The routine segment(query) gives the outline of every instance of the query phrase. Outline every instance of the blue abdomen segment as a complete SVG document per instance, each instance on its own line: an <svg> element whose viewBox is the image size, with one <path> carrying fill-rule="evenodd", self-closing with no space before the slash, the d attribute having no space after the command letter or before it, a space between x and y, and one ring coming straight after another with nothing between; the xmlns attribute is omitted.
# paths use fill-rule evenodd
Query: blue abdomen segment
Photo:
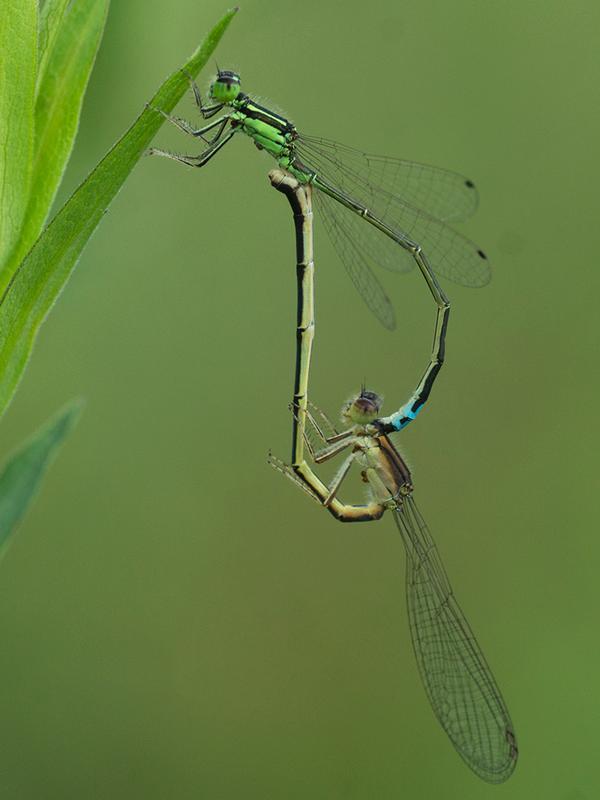
<svg viewBox="0 0 600 800"><path fill-rule="evenodd" d="M400 410L389 416L381 420L387 430L392 431L399 431L406 427L411 421L415 419L417 415L423 406L423 404L419 405L415 401L411 401L403 406Z"/></svg>

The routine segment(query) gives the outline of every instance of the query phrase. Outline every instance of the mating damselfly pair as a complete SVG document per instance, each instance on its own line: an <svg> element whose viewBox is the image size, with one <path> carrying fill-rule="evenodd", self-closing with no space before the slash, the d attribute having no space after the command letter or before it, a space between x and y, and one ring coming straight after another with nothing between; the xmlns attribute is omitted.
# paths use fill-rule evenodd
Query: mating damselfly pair
<svg viewBox="0 0 600 800"><path fill-rule="evenodd" d="M154 149L150 151L196 167L204 166L238 131L244 133L275 158L288 177L277 178L293 207L297 234L299 304L292 464L288 466L272 456L270 462L341 521L373 521L389 510L394 518L406 549L407 601L412 640L419 670L434 713L463 759L484 780L497 784L512 775L518 754L513 726L504 700L468 623L455 598L434 542L414 502L411 472L389 436L411 422L426 401L443 362L450 303L437 281L436 274L467 286L482 286L489 281L489 266L482 251L446 223L468 217L478 205L473 182L456 173L406 161L369 155L327 140L302 135L291 122L259 105L241 91L238 74L220 70L210 89L212 105L204 106L197 85L190 79L198 108L205 119L225 110L221 118L198 130L183 119L164 115L184 132L199 138L207 145L199 156L185 156ZM409 401L390 417L380 417L381 398L365 388L342 409L346 429L339 433L325 414L308 402L308 373L314 329L312 267L312 188L334 246L365 302L387 328L395 327L393 308L371 267L376 265L401 273L417 264L437 305L433 350L429 365ZM347 505L338 498L340 486L353 465L357 465L372 497L367 505ZM350 451L332 483L325 486L304 460L304 443L316 464Z"/></svg>

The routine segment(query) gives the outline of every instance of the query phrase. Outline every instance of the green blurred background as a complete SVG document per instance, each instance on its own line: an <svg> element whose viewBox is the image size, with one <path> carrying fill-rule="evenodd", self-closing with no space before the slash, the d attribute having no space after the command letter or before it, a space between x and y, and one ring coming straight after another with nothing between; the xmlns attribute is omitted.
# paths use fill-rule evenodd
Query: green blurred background
<svg viewBox="0 0 600 800"><path fill-rule="evenodd" d="M161 160L143 160L102 223L40 337L25 379L0 432L3 453L74 394L87 397L87 411L3 562L0 576L1 792L7 800L305 798L357 800L409 797L592 800L600 791L597 745L600 738L596 410L598 282L598 5L591 2L356 2L247 0L216 53L220 66L240 69L246 90L278 106L304 130L364 148L459 169L478 181L483 203L466 230L488 251L495 270L492 284L479 292L445 284L453 302L447 361L427 410L400 439L415 474L417 500L434 533L457 593L503 688L519 737L522 758L515 774L503 788L487 787L468 771L435 721L418 678L405 617L403 548L391 520L364 526L341 526L266 465L267 448L284 457L289 454L295 288L293 234L288 204L268 186L269 158L237 139L201 173ZM407 398L427 362L434 312L419 277L383 275L401 320L393 336L370 318L319 229L316 242L318 319L312 394L332 414L363 379L386 394L388 413ZM217 0L114 1L62 198L73 189L225 9ZM195 143L164 127L156 144L193 152ZM189 97L179 112L195 119Z"/></svg>

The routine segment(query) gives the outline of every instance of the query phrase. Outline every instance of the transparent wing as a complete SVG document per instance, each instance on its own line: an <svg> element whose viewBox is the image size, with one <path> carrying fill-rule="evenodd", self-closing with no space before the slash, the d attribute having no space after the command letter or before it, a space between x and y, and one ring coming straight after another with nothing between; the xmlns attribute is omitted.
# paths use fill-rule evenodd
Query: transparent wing
<svg viewBox="0 0 600 800"><path fill-rule="evenodd" d="M486 255L473 242L446 224L450 220L464 219L474 212L478 203L476 189L470 180L459 174L411 162L367 154L328 140L300 136L295 147L302 161L321 178L368 209L394 231L420 245L436 273L454 282L471 287L481 287L489 282L491 274ZM410 265L409 256L392 240L367 223L361 236L363 248L373 253L374 260L381 266L392 271L406 272Z"/></svg>
<svg viewBox="0 0 600 800"><path fill-rule="evenodd" d="M330 239L354 285L369 308L386 328L393 330L396 326L394 310L388 296L373 272L369 264L369 256L361 244L361 240L354 235L352 224L354 215L346 210L331 198L321 192L316 192L314 196L326 230ZM401 248L396 244L395 250L402 252ZM381 239L388 238L380 235Z"/></svg>
<svg viewBox="0 0 600 800"><path fill-rule="evenodd" d="M491 783L502 783L513 773L518 753L515 735L508 711L497 685L471 629L454 596L435 544L411 496L393 513L407 551L407 601L412 641L421 676L436 717L467 764L482 778Z"/></svg>
<svg viewBox="0 0 600 800"><path fill-rule="evenodd" d="M299 139L308 148L334 163L343 163L348 171L364 182L374 185L382 191L426 212L440 220L450 222L463 221L476 212L479 201L478 192L473 182L462 174L425 164L367 153L328 139L306 136L302 134Z"/></svg>
<svg viewBox="0 0 600 800"><path fill-rule="evenodd" d="M396 273L406 273L413 269L416 263L411 254L396 242L368 223L359 216L331 198L325 193L318 191L314 193L318 204L321 198L325 198L325 202L329 202L329 215L339 226L344 228L348 236L358 247L362 255L380 267Z"/></svg>

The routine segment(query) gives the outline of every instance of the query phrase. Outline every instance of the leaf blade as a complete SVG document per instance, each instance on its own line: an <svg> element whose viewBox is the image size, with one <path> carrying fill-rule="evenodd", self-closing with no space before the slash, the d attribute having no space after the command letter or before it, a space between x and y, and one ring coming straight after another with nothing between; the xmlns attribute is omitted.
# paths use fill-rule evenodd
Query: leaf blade
<svg viewBox="0 0 600 800"><path fill-rule="evenodd" d="M12 275L39 235L48 215L74 144L85 92L103 32L109 4L109 0L80 0L71 4L58 29L39 84L34 114L35 131L31 181L36 190L30 193L23 226L17 247L0 275L0 292L5 288Z"/></svg>
<svg viewBox="0 0 600 800"><path fill-rule="evenodd" d="M38 48L39 52L38 79L38 87L45 68L46 64L55 42L65 10L69 4L70 0L45 0L42 5L39 14L39 27Z"/></svg>
<svg viewBox="0 0 600 800"><path fill-rule="evenodd" d="M108 206L164 121L163 117L147 106L131 127L112 148L56 215L14 274L0 301L0 415L5 411L16 389L29 357L38 330L68 279L87 242L99 223ZM182 69L195 76L209 59L236 12L237 8L225 13ZM164 82L150 104L170 112L188 89L188 80L183 71L179 69Z"/></svg>
<svg viewBox="0 0 600 800"><path fill-rule="evenodd" d="M0 472L0 556L4 554L8 541L23 517L40 487L44 475L63 442L78 421L81 411L82 403L78 400L69 404L57 415L40 428L7 459Z"/></svg>
<svg viewBox="0 0 600 800"><path fill-rule="evenodd" d="M34 137L34 105L37 62L37 0L0 0L0 104L0 270L10 255L17 241L26 211L31 182L31 159Z"/></svg>

